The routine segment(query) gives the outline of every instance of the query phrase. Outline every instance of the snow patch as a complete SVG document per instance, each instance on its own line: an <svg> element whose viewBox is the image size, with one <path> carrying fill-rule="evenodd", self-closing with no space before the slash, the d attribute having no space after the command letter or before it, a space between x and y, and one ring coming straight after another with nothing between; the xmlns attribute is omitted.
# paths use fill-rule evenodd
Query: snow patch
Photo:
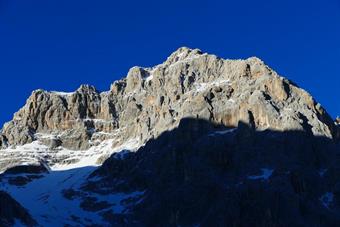
<svg viewBox="0 0 340 227"><path fill-rule="evenodd" d="M331 192L327 192L321 196L320 199L320 200L324 207L328 208L329 210L329 207L333 201L334 199L334 194Z"/></svg>
<svg viewBox="0 0 340 227"><path fill-rule="evenodd" d="M59 96L70 96L76 93L74 92L62 92L56 91L52 91L49 93L55 94Z"/></svg>
<svg viewBox="0 0 340 227"><path fill-rule="evenodd" d="M87 167L86 168L74 169L66 171L54 171L44 175L44 177L35 180L27 184L23 187L16 186L7 184L3 189L9 193L14 198L24 207L29 210L32 217L42 226L62 226L68 224L73 226L77 223L71 217L72 215L78 217L83 221L82 225L87 224L103 224L100 216L96 213L84 211L80 207L80 200L69 200L63 197L62 190L74 187L79 187L81 184L94 169Z"/></svg>
<svg viewBox="0 0 340 227"><path fill-rule="evenodd" d="M323 177L324 176L328 169L320 169L319 172L318 172L321 177Z"/></svg>
<svg viewBox="0 0 340 227"><path fill-rule="evenodd" d="M261 168L262 174L260 175L254 175L248 176L248 179L253 180L268 180L271 176L274 171L273 169Z"/></svg>
<svg viewBox="0 0 340 227"><path fill-rule="evenodd" d="M180 52L182 53L178 53L176 56L177 58L181 58L184 54L184 52Z"/></svg>
<svg viewBox="0 0 340 227"><path fill-rule="evenodd" d="M181 53L176 56L177 57L177 61L173 63L168 67L172 67L182 63L188 63L194 60L202 57L207 55L207 53L202 54L198 55L186 56L188 57L183 58L183 53Z"/></svg>
<svg viewBox="0 0 340 227"><path fill-rule="evenodd" d="M120 152L118 152L114 154L114 158L122 160L126 158L125 157L132 151L127 150L123 150Z"/></svg>
<svg viewBox="0 0 340 227"><path fill-rule="evenodd" d="M198 93L202 92L212 87L220 86L223 85L230 84L230 80L228 79L224 80L219 80L211 82L205 83L195 83L195 91Z"/></svg>
<svg viewBox="0 0 340 227"><path fill-rule="evenodd" d="M223 135L227 134L232 133L238 129L236 128L231 128L233 129L228 129L220 131L216 131L208 135L210 136Z"/></svg>
<svg viewBox="0 0 340 227"><path fill-rule="evenodd" d="M138 139L130 139L121 145L116 147L112 147L113 139L104 141L97 146L92 147L85 151L74 151L63 148L53 151L36 141L30 144L14 148L8 149L4 152L0 152L1 156L4 153L15 155L19 152L19 156L22 156L23 163L31 164L41 159L48 157L45 161L49 162L51 170L49 173L40 174L44 177L34 180L23 186L19 186L7 184L2 184L1 188L8 193L27 209L35 220L42 226L62 226L66 225L75 226L98 225L103 227L104 223L99 213L86 211L80 207L81 199L68 200L63 195L64 189L78 188L86 181L88 177L98 166L97 160L104 155L108 157L113 153L123 153L127 151L135 151L140 147L140 143ZM99 201L105 201L113 204L112 211L115 213L127 212L127 209L125 200L138 196L142 196L144 192L133 192L128 194L124 193L104 195L95 195Z"/></svg>
<svg viewBox="0 0 340 227"><path fill-rule="evenodd" d="M24 224L20 221L21 220L15 219L15 220L15 221L13 225L13 227L22 227L26 225Z"/></svg>
<svg viewBox="0 0 340 227"><path fill-rule="evenodd" d="M138 198L140 199L136 202L138 203L141 202L143 198L141 198L144 194L146 192L142 191L134 191L136 192L124 193L109 194L103 195L95 193L91 194L91 196L94 196L97 200L99 202L107 202L115 205L111 208L113 212L113 213L118 214L126 213L128 212L128 208L124 202L126 200L134 198Z"/></svg>
<svg viewBox="0 0 340 227"><path fill-rule="evenodd" d="M150 74L149 76L145 78L146 83L147 82L152 80L153 78L153 74Z"/></svg>
<svg viewBox="0 0 340 227"><path fill-rule="evenodd" d="M98 160L103 157L108 157L112 154L123 150L136 151L141 145L139 139L132 138L120 145L115 147L112 146L114 139L104 140L97 145L91 147L87 150L80 151L70 150L63 147L59 147L55 149L51 149L37 140L31 143L20 146L10 147L4 150L0 150L0 164L3 163L4 169L0 169L0 173L13 166L24 165L39 165L45 162L52 171L59 170L66 170L89 166L99 166ZM57 138L58 135L36 134L37 138ZM7 166L6 163L12 163Z"/></svg>
<svg viewBox="0 0 340 227"><path fill-rule="evenodd" d="M140 145L139 139L131 139L121 145L116 147L112 148L113 139L109 139L104 141L98 145L94 146L89 149L84 151L77 152L76 151L77 155L71 155L75 153L75 152L71 150L63 149L57 153L61 155L69 156L70 158L65 160L66 164L62 164L64 163L54 165L50 168L53 170L66 170L71 169L91 166L95 167L101 164L97 162L99 158L104 156L109 157L111 154L120 152L123 150L136 151ZM71 164L67 164L67 160L71 160L77 158L79 161Z"/></svg>
<svg viewBox="0 0 340 227"><path fill-rule="evenodd" d="M34 135L35 139L52 139L50 140L57 139L58 137L58 135L56 134L49 134L41 133L37 133Z"/></svg>
<svg viewBox="0 0 340 227"><path fill-rule="evenodd" d="M95 123L111 123L114 121L101 119L90 118L81 119L84 121L93 121Z"/></svg>

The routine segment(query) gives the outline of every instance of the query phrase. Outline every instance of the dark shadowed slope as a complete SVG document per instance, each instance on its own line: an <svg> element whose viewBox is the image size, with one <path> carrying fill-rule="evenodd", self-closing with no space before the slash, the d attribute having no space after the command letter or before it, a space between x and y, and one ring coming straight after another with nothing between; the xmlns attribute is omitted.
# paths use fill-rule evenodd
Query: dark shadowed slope
<svg viewBox="0 0 340 227"><path fill-rule="evenodd" d="M67 194L69 199L81 198L89 206L96 206L95 212L99 213L110 223L115 226L340 226L340 218L338 214L340 210L340 155L339 143L328 138L314 136L307 131L289 131L281 132L269 130L257 131L250 125L240 122L238 128L229 128L198 119L183 119L178 128L164 133L141 148L135 153L124 152L124 156L115 154L93 173L89 181L81 190L70 189ZM124 210L117 212L108 205L100 207L96 197L101 195L138 192L142 192L136 197L121 201L125 206Z"/></svg>
<svg viewBox="0 0 340 227"><path fill-rule="evenodd" d="M32 219L30 215L25 208L24 208L16 201L9 195L5 192L4 191L0 191L0 226L6 227L8 226L12 226L15 224L19 225L18 226L22 225L31 226L35 226L36 222Z"/></svg>

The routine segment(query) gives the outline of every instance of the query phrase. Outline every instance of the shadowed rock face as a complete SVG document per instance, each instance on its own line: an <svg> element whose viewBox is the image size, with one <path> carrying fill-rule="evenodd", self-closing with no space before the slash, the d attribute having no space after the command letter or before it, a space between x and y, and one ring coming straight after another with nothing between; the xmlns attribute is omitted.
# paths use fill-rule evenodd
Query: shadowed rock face
<svg viewBox="0 0 340 227"><path fill-rule="evenodd" d="M31 226L36 226L37 224L31 217L25 208L24 208L9 195L5 192L4 191L0 191L0 226L8 227L12 226L16 223L20 223L20 225Z"/></svg>
<svg viewBox="0 0 340 227"><path fill-rule="evenodd" d="M78 150L88 149L95 141L113 138L117 141L125 141L129 138L139 138L142 143L151 138L156 137L165 131L173 129L183 117L197 117L230 127L236 127L239 121L247 122L260 130L267 128L280 131L291 130L306 130L315 135L325 136L331 138L336 136L335 124L326 112L309 94L286 79L279 76L259 59L254 57L244 60L225 60L213 55L206 54L197 49L181 48L176 51L163 63L151 68L132 67L125 78L114 82L109 91L100 93L93 86L83 85L76 91L71 93L55 92L49 92L42 90L34 91L24 107L15 114L13 120L4 126L0 140L0 146L21 145L37 139L36 133L54 134L59 136L51 141L42 141L52 147L61 145L67 148ZM95 132L103 132L99 137Z"/></svg>
<svg viewBox="0 0 340 227"><path fill-rule="evenodd" d="M157 138L148 142L135 153L128 153L123 159L116 155L107 160L100 168L93 173L89 181L78 194L96 193L100 194L129 193L136 191L144 191L143 199L134 202L121 214L102 210L103 217L117 226L286 226L339 226L340 196L338 191L340 182L339 167L340 144L326 137L320 137L301 131L287 131L283 132L270 130L256 131L249 125L241 122L235 130L200 119L183 119L176 129L163 133Z"/></svg>

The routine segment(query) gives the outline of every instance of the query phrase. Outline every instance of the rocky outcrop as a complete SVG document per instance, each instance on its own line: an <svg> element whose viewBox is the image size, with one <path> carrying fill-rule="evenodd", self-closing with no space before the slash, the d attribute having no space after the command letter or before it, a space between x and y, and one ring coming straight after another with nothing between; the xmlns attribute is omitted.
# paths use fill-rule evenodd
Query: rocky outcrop
<svg viewBox="0 0 340 227"><path fill-rule="evenodd" d="M39 174L48 172L48 170L44 165L40 164L41 165L31 165L15 166L11 168L9 168L3 173L6 174Z"/></svg>
<svg viewBox="0 0 340 227"><path fill-rule="evenodd" d="M49 92L42 90L34 91L27 101L25 106L15 114L13 120L5 125L2 131L0 146L4 147L26 144L38 139L36 133L53 134L58 136L52 141L42 141L46 144L50 144L52 148L60 146L75 150L86 150L99 140L113 138L116 144L121 143L131 137L140 139L141 143L177 126L181 118L188 117L195 117L224 125L230 127L237 126L239 121L248 121L251 113L255 128L259 130L268 129L281 131L292 130L305 130L315 135L320 135L332 138L336 135L335 125L324 109L305 91L299 88L288 80L279 76L259 59L254 57L244 60L225 60L213 55L206 54L197 49L191 49L183 47L174 52L164 63L151 68L132 67L125 78L113 83L109 91L100 93L93 86L83 85L74 93Z"/></svg>
<svg viewBox="0 0 340 227"><path fill-rule="evenodd" d="M35 226L37 225L36 221L32 219L30 215L25 208L24 208L10 196L10 195L3 191L0 191L0 225L6 227L14 226L15 223L18 226L24 225L27 226Z"/></svg>

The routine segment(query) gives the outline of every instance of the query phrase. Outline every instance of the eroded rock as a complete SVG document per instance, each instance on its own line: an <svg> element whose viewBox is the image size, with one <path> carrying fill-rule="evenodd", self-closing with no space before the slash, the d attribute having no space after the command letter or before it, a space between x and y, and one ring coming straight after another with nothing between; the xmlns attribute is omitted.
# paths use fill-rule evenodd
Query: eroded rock
<svg viewBox="0 0 340 227"><path fill-rule="evenodd" d="M29 143L37 139L36 133L59 135L57 140L48 142L52 149L58 146L62 146L74 150L82 150L87 149L101 140L108 138L114 138L117 144L132 138L139 138L142 143L178 126L179 120L185 117L195 117L232 127L237 126L239 121L246 121L250 110L254 119L254 127L259 130L269 129L281 131L290 130L304 130L306 125L310 126L309 130L315 135L325 136L329 138L335 138L339 132L334 123L325 110L305 91L299 88L288 80L279 76L259 59L254 57L244 60L225 60L213 55L206 54L197 49L191 49L183 47L171 54L164 63L151 68L134 67L129 70L127 77L113 83L109 91L100 93L93 86L83 85L73 93L51 92L40 90L34 91L23 108L19 110L11 121L4 126L0 141L1 148Z"/></svg>

